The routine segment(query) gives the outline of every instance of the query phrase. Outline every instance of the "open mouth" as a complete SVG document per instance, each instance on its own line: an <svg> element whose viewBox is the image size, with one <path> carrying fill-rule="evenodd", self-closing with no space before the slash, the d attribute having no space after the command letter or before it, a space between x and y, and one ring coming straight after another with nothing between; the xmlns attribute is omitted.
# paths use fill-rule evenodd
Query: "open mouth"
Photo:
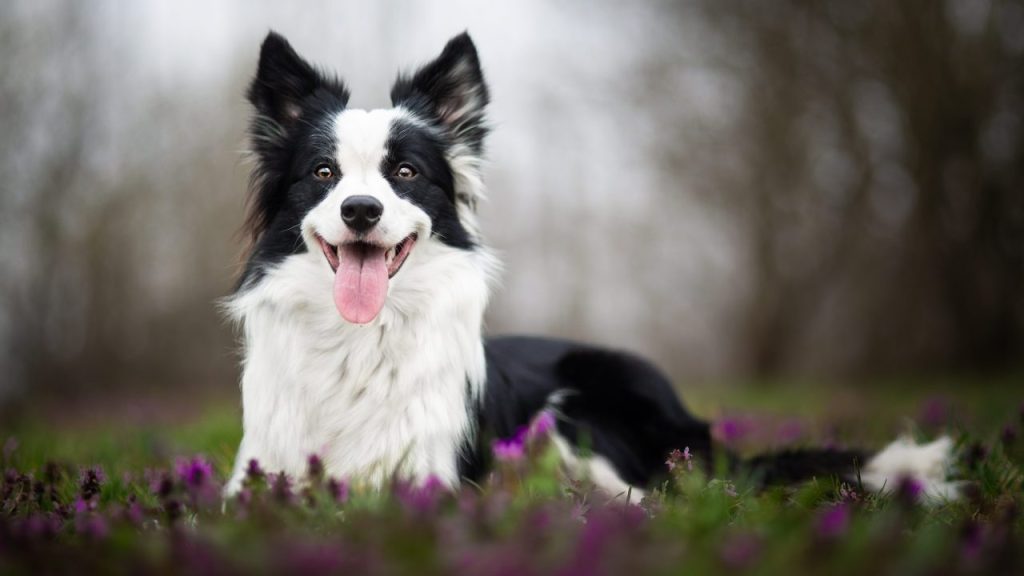
<svg viewBox="0 0 1024 576"><path fill-rule="evenodd" d="M401 269L417 240L417 236L414 232L397 244L389 248L371 243L358 241L332 245L318 235L316 237L327 261L335 275L334 288L334 302L342 317L352 323L361 324L369 323L380 313L387 295L389 280Z"/></svg>
<svg viewBox="0 0 1024 576"><path fill-rule="evenodd" d="M400 269L411 252L417 240L417 233L412 233L393 247L387 249L375 244L359 241L351 242L336 246L329 243L318 234L316 236L322 250L333 272L337 273L343 257L347 256L361 260L365 260L367 256L371 256L380 251L384 251L384 259L388 274L388 278L394 277Z"/></svg>

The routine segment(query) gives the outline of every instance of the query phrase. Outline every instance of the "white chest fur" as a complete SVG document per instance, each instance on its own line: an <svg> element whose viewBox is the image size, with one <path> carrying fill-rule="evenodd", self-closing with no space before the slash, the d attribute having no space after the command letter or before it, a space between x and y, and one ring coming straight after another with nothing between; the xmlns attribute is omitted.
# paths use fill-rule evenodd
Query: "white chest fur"
<svg viewBox="0 0 1024 576"><path fill-rule="evenodd" d="M385 309L370 325L358 326L345 323L335 309L331 295L332 275L320 254L291 255L254 285L240 292L228 305L231 315L243 324L244 362L242 384L244 418L244 436L228 491L238 490L248 460L256 458L264 469L301 477L311 453L320 456L329 474L376 488L395 474L419 481L433 475L449 485L457 484L457 453L474 424L467 409L481 394L486 372L480 326L489 295L489 277L496 261L485 251L456 250L431 240L420 244L391 284Z"/></svg>

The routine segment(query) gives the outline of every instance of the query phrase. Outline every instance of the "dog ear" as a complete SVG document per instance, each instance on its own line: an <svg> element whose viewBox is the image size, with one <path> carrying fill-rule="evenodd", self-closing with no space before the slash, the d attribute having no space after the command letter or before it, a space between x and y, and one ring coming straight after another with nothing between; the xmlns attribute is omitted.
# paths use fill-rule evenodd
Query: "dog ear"
<svg viewBox="0 0 1024 576"><path fill-rule="evenodd" d="M286 134L302 116L302 101L320 87L329 86L347 102L348 94L342 83L326 78L311 65L297 54L288 41L278 33L270 31L262 44L257 72L247 92L247 96L261 118L272 120L272 124L254 123L253 136L274 137L280 135L280 127ZM260 129L267 133L260 134Z"/></svg>
<svg viewBox="0 0 1024 576"><path fill-rule="evenodd" d="M484 114L486 106L489 102L489 94L480 65L476 49L468 33L464 32L449 41L438 58L427 64L410 76L400 75L392 87L391 96L393 105L406 107L416 113L438 123L454 141L466 144L479 153L487 130Z"/></svg>

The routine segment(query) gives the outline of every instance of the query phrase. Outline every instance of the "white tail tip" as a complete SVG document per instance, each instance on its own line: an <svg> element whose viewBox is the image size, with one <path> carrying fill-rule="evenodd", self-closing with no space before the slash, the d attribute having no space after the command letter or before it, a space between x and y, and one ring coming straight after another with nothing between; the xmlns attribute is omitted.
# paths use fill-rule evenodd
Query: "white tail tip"
<svg viewBox="0 0 1024 576"><path fill-rule="evenodd" d="M909 478L919 483L922 489L922 499L925 503L934 504L957 499L959 495L959 483L947 480L949 470L953 463L953 440L946 435L926 444L918 444L908 437L900 437L875 455L861 471L861 480L865 486L875 491L891 492L897 488L902 480Z"/></svg>

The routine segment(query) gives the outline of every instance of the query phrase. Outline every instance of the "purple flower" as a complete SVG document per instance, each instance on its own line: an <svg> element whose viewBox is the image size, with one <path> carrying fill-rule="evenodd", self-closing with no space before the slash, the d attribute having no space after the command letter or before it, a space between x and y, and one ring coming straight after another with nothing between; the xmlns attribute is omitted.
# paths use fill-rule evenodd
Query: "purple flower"
<svg viewBox="0 0 1024 576"><path fill-rule="evenodd" d="M780 424L776 432L776 438L779 443L784 445L789 444L793 444L805 436L805 429L803 423L798 420L790 419Z"/></svg>
<svg viewBox="0 0 1024 576"><path fill-rule="evenodd" d="M250 459L246 469L246 476L249 481L262 481L265 477L265 473L256 459Z"/></svg>
<svg viewBox="0 0 1024 576"><path fill-rule="evenodd" d="M73 503L75 528L78 533L83 534L95 540L99 540L103 539L108 535L109 531L106 521L102 516L94 513L97 508L97 502L93 499L80 497Z"/></svg>
<svg viewBox="0 0 1024 576"><path fill-rule="evenodd" d="M665 462L670 472L675 470L675 469L680 463L685 462L688 471L693 471L692 455L688 447L684 447L683 452L676 449L671 451L668 458Z"/></svg>
<svg viewBox="0 0 1024 576"><path fill-rule="evenodd" d="M331 477L326 481L326 489L331 498L337 503L343 503L347 501L349 496L349 487L347 482Z"/></svg>
<svg viewBox="0 0 1024 576"><path fill-rule="evenodd" d="M104 540L109 534L109 527L106 521L102 516L95 514L79 515L76 519L75 523L76 531L94 540Z"/></svg>
<svg viewBox="0 0 1024 576"><path fill-rule="evenodd" d="M322 479L324 472L324 467L323 462L319 456L315 454L311 454L308 458L307 463L307 477L312 481L318 481Z"/></svg>
<svg viewBox="0 0 1024 576"><path fill-rule="evenodd" d="M492 442L492 451L497 459L503 461L516 461L520 460L524 457L525 453L526 436L528 431L526 427L521 427L513 437L504 439L497 439Z"/></svg>
<svg viewBox="0 0 1024 576"><path fill-rule="evenodd" d="M174 483L169 473L163 471L159 472L151 471L147 471L147 476L150 482L151 491L162 500L166 500L171 495L174 490Z"/></svg>
<svg viewBox="0 0 1024 576"><path fill-rule="evenodd" d="M617 534L622 529L622 520L629 520L620 516L614 508L597 508L590 514L580 532L573 555L562 569L561 574L584 575L601 573L607 563L604 559L609 552Z"/></svg>
<svg viewBox="0 0 1024 576"><path fill-rule="evenodd" d="M839 497L841 502L846 503L858 503L860 500L860 495L856 489L851 487L845 483L842 483L839 488Z"/></svg>
<svg viewBox="0 0 1024 576"><path fill-rule="evenodd" d="M514 461L521 460L524 456L524 448L522 444L514 441L508 441L498 440L493 443L493 451L496 458L503 461Z"/></svg>
<svg viewBox="0 0 1024 576"><path fill-rule="evenodd" d="M682 459L682 453L677 449L673 449L670 453L665 463L669 471L674 471L678 464Z"/></svg>
<svg viewBox="0 0 1024 576"><path fill-rule="evenodd" d="M129 505L125 512L125 518L131 523L135 525L142 525L144 518L144 514L141 506L137 501L132 501Z"/></svg>
<svg viewBox="0 0 1024 576"><path fill-rule="evenodd" d="M899 481L896 490L896 494L900 501L909 504L916 504L924 493L924 486L921 481L911 476L902 476Z"/></svg>
<svg viewBox="0 0 1024 576"><path fill-rule="evenodd" d="M251 504L253 496L252 490L247 487L240 489L236 496L236 501L241 508L244 509L248 507Z"/></svg>
<svg viewBox="0 0 1024 576"><path fill-rule="evenodd" d="M84 499L80 497L76 499L73 505L74 510L76 514L82 514L95 509L96 505L94 501L90 499Z"/></svg>
<svg viewBox="0 0 1024 576"><path fill-rule="evenodd" d="M168 523L172 525L176 523L178 519L182 516L183 506L176 498L166 498L163 502L163 508L167 517Z"/></svg>
<svg viewBox="0 0 1024 576"><path fill-rule="evenodd" d="M497 459L503 461L518 461L524 458L528 445L549 435L556 425L556 419L550 411L542 411L529 426L523 426L518 428L512 437L492 440L492 452Z"/></svg>
<svg viewBox="0 0 1024 576"><path fill-rule="evenodd" d="M556 421L554 414L550 411L544 410L534 419L529 428L528 437L530 441L546 437L555 429Z"/></svg>
<svg viewBox="0 0 1024 576"><path fill-rule="evenodd" d="M823 539L835 539L845 534L849 526L850 518L850 514L848 506L844 503L840 503L826 509L819 513L816 523L816 532L818 536Z"/></svg>
<svg viewBox="0 0 1024 576"><path fill-rule="evenodd" d="M393 487L394 495L406 510L422 514L426 514L435 510L442 494L447 490L445 486L437 475L430 475L422 485L402 480L396 480Z"/></svg>
<svg viewBox="0 0 1024 576"><path fill-rule="evenodd" d="M176 471L179 479L184 486L189 498L191 506L195 508L212 505L218 501L218 495L219 491L213 480L213 466L199 455L190 459L180 459L177 464Z"/></svg>
<svg viewBox="0 0 1024 576"><path fill-rule="evenodd" d="M29 539L44 538L51 538L57 535L61 528L62 524L60 518L55 515L49 514L43 514L37 512L28 517L21 526L25 537Z"/></svg>
<svg viewBox="0 0 1024 576"><path fill-rule="evenodd" d="M79 482L80 488L80 494L83 499L88 500L99 493L102 485L105 481L106 477L101 467L95 466L81 470Z"/></svg>
<svg viewBox="0 0 1024 576"><path fill-rule="evenodd" d="M725 418L715 422L712 427L712 436L722 443L728 445L732 445L743 440L750 431L751 427L750 422L737 418Z"/></svg>
<svg viewBox="0 0 1024 576"><path fill-rule="evenodd" d="M213 469L210 463L200 456L196 456L190 459L179 459L177 463L176 470L180 480L189 490L198 490L203 488L210 482L213 475Z"/></svg>
<svg viewBox="0 0 1024 576"><path fill-rule="evenodd" d="M291 488L291 481L283 471L279 473L270 475L271 494L276 502L283 504L291 503L293 495Z"/></svg>

